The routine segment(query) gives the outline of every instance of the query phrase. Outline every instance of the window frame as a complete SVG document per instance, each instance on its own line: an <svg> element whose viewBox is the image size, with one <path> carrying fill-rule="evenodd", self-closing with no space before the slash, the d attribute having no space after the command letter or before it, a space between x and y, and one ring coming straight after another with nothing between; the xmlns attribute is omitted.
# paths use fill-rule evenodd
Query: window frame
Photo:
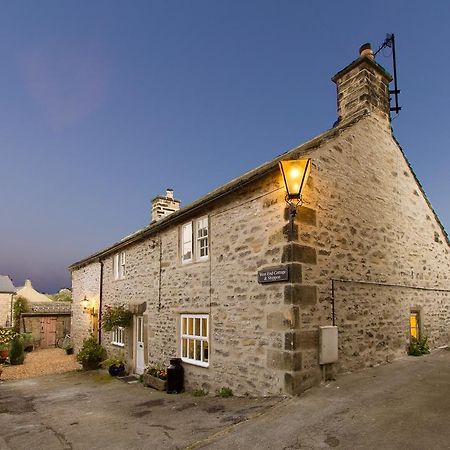
<svg viewBox="0 0 450 450"><path fill-rule="evenodd" d="M209 314L196 314L184 313L180 315L180 355L183 362L206 368L210 366L210 331L209 327L210 323L209 318ZM192 324L193 334L189 334L189 330L185 330L183 325L184 321L183 319L186 319L187 328L189 327L188 323L189 319L193 320ZM187 356L189 352L189 342L194 340L194 359ZM195 359L196 348L196 342L200 342L201 359ZM200 327L199 334L195 334L196 330L195 328L196 319L200 319ZM206 320L206 336L202 336L202 320ZM204 360L204 342L207 342L207 361ZM187 341L186 346L187 350L184 357L183 346L184 341Z"/></svg>
<svg viewBox="0 0 450 450"><path fill-rule="evenodd" d="M183 264L191 263L193 261L194 257L193 250L194 250L193 241L193 230L192 221L186 223L181 226L181 260ZM185 246L186 244L190 244L190 254L191 254L190 258L185 258ZM185 229L190 226L190 241L185 240Z"/></svg>
<svg viewBox="0 0 450 450"><path fill-rule="evenodd" d="M210 256L210 228L209 217L206 215L182 224L180 228L180 246L181 264L187 264L197 262L207 261ZM190 246L191 258L185 258L185 246ZM189 227L190 229L190 240L185 239L185 230ZM205 230L203 235L199 237L199 230ZM201 256L202 248L206 254ZM199 228L201 224L204 227Z"/></svg>
<svg viewBox="0 0 450 450"><path fill-rule="evenodd" d="M113 278L116 282L116 280L121 280L126 278L126 252L124 251L120 251L122 252L115 253L113 257Z"/></svg>
<svg viewBox="0 0 450 450"><path fill-rule="evenodd" d="M111 345L112 345L120 347L124 347L125 345L125 329L126 328L118 326L120 327L115 327L111 332Z"/></svg>

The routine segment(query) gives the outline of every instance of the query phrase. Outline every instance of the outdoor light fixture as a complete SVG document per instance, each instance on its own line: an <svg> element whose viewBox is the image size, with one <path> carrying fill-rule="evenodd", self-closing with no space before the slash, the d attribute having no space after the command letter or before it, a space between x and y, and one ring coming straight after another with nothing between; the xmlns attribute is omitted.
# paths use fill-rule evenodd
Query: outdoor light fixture
<svg viewBox="0 0 450 450"><path fill-rule="evenodd" d="M294 219L297 213L297 209L302 203L302 191L307 181L311 168L311 159L306 159L279 161L279 165L285 185L286 191L286 195L285 199L289 207L289 216L291 233L293 231L294 223Z"/></svg>
<svg viewBox="0 0 450 450"><path fill-rule="evenodd" d="M91 315L91 316L95 315L94 308L89 306L90 302L89 301L85 296L81 303L82 303L83 308L83 312Z"/></svg>

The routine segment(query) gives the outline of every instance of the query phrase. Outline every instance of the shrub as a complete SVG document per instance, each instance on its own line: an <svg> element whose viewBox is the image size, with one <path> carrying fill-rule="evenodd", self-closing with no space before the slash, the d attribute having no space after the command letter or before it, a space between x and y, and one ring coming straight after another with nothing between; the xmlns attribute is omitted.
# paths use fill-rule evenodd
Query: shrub
<svg viewBox="0 0 450 450"><path fill-rule="evenodd" d="M192 395L195 397L200 397L208 395L208 391L207 391L203 389L195 389L192 391Z"/></svg>
<svg viewBox="0 0 450 450"><path fill-rule="evenodd" d="M21 337L22 336L16 335L11 342L11 346L9 356L11 365L19 365L23 364L25 358L25 354L23 345L23 341Z"/></svg>
<svg viewBox="0 0 450 450"><path fill-rule="evenodd" d="M107 355L106 351L102 345L98 343L95 337L91 334L89 337L84 339L82 346L77 356L77 360L82 366L84 370L90 370L99 368L101 362L105 359Z"/></svg>
<svg viewBox="0 0 450 450"><path fill-rule="evenodd" d="M16 299L13 306L13 325L16 332L20 332L20 322L21 314L28 311L29 310L28 301L24 298L19 296Z"/></svg>
<svg viewBox="0 0 450 450"><path fill-rule="evenodd" d="M430 350L428 342L428 338L427 336L419 337L419 339L413 338L412 337L411 342L409 348L409 355L415 356L419 356L430 353Z"/></svg>
<svg viewBox="0 0 450 450"><path fill-rule="evenodd" d="M216 391L217 396L222 398L226 398L234 396L233 395L233 393L231 389L226 387L222 387Z"/></svg>
<svg viewBox="0 0 450 450"><path fill-rule="evenodd" d="M9 348L10 344L10 343L15 336L17 336L17 333L11 328L0 328L0 348Z"/></svg>
<svg viewBox="0 0 450 450"><path fill-rule="evenodd" d="M115 328L120 327L127 327L130 325L133 316L131 311L130 311L123 305L115 306L105 305L105 310L102 317L102 328L106 331L111 331Z"/></svg>

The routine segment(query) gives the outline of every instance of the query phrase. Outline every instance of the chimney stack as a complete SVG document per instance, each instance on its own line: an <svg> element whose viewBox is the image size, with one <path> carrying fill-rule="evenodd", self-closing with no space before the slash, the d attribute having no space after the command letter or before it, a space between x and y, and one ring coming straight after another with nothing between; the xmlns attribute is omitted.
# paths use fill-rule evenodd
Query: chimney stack
<svg viewBox="0 0 450 450"><path fill-rule="evenodd" d="M389 122L390 118L389 84L393 77L380 65L375 61L373 52L370 43L366 43L359 48L359 58L354 61L334 76L331 80L336 83L337 91L338 122L350 120L364 112L377 114L385 119Z"/></svg>
<svg viewBox="0 0 450 450"><path fill-rule="evenodd" d="M158 196L153 199L152 202L151 221L154 222L160 220L176 211L180 210L180 201L174 198L173 189L167 188L165 196Z"/></svg>

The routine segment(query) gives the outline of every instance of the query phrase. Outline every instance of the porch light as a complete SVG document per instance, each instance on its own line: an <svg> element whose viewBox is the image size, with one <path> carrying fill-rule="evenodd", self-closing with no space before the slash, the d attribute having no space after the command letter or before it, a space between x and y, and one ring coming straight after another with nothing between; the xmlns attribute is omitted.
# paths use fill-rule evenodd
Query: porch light
<svg viewBox="0 0 450 450"><path fill-rule="evenodd" d="M94 307L91 307L89 306L90 304L89 300L85 296L81 303L83 308L83 312L91 315L91 316L95 315Z"/></svg>
<svg viewBox="0 0 450 450"><path fill-rule="evenodd" d="M289 205L293 205L296 207L300 205L302 200L302 190L307 181L311 167L311 159L302 159L298 160L279 161L279 165L285 185L286 191L286 201Z"/></svg>
<svg viewBox="0 0 450 450"><path fill-rule="evenodd" d="M279 161L279 166L283 177L284 185L285 183L286 195L285 199L289 207L289 219L291 238L294 230L294 219L297 213L297 209L302 203L302 191L307 181L311 168L311 158L306 159Z"/></svg>

